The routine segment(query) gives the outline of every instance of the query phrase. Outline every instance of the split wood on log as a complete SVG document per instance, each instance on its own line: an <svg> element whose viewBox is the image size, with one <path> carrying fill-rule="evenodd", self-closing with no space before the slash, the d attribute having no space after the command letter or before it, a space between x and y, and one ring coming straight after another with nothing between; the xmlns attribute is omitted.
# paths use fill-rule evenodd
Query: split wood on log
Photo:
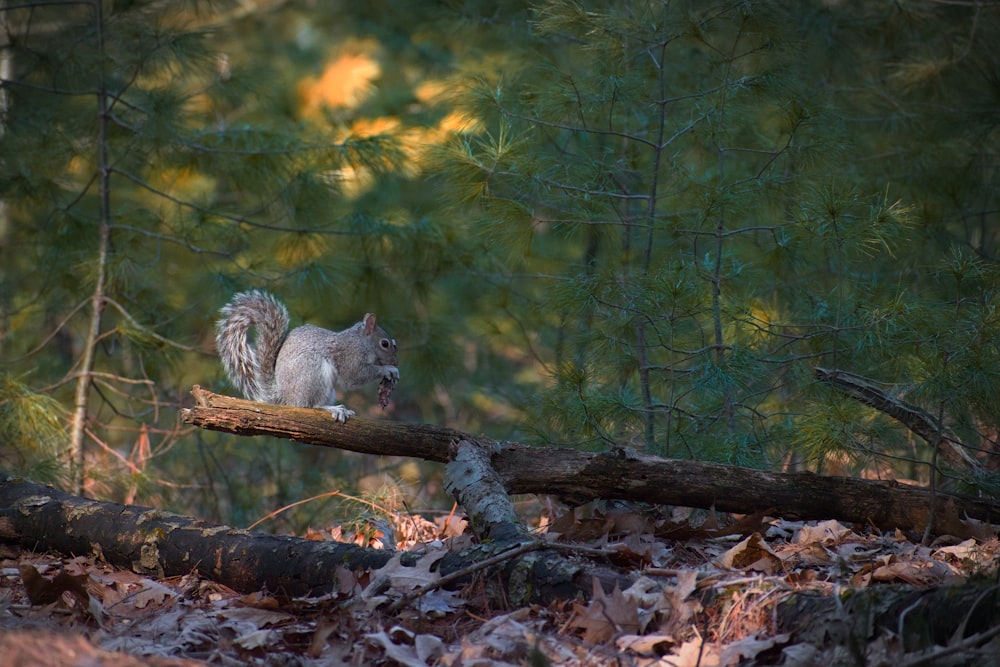
<svg viewBox="0 0 1000 667"><path fill-rule="evenodd" d="M198 427L241 435L265 435L370 454L413 457L445 463L451 460L453 443L467 440L488 448L491 464L508 493L552 494L574 505L595 499L620 499L749 514L765 510L787 519L833 519L877 527L882 530L922 531L933 514L935 532L963 537L984 537L992 528L987 524L1000 520L1000 506L987 500L938 492L901 483L799 473L778 473L696 461L660 458L621 448L606 452L587 452L555 447L537 448L514 442L497 442L444 427L353 418L346 424L333 421L326 411L253 402L215 394L195 386L196 405L183 411L182 420Z"/></svg>

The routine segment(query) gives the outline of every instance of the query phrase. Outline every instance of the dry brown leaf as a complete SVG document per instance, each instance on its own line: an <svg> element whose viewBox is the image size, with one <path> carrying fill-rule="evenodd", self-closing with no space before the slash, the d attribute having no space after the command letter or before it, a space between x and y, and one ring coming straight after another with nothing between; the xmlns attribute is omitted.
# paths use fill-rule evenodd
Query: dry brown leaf
<svg viewBox="0 0 1000 667"><path fill-rule="evenodd" d="M937 549L936 553L941 555L950 556L959 560L969 559L974 560L973 556L978 549L977 542L973 537L956 545L943 547Z"/></svg>
<svg viewBox="0 0 1000 667"><path fill-rule="evenodd" d="M376 571L376 578L386 578L393 589L403 592L407 592L416 588L432 583L440 578L440 573L431 570L447 553L444 549L427 553L423 556L412 566L402 565L402 553L395 556L384 566Z"/></svg>
<svg viewBox="0 0 1000 667"><path fill-rule="evenodd" d="M142 583L142 588L131 599L133 606L138 609L144 609L151 605L158 606L162 606L167 600L171 600L176 597L176 593L165 586L155 581L146 578Z"/></svg>
<svg viewBox="0 0 1000 667"><path fill-rule="evenodd" d="M213 615L218 618L224 619L228 622L239 623L248 623L258 627L272 626L294 620L294 616L286 612L250 607L227 607L216 611Z"/></svg>
<svg viewBox="0 0 1000 667"><path fill-rule="evenodd" d="M833 560L832 554L818 542L813 542L806 544L790 544L777 547L775 551L786 567L824 567L830 564Z"/></svg>
<svg viewBox="0 0 1000 667"><path fill-rule="evenodd" d="M663 634L653 634L649 635L622 635L615 640L616 647L621 651L628 651L644 657L659 657L668 654L675 641L672 636Z"/></svg>
<svg viewBox="0 0 1000 667"><path fill-rule="evenodd" d="M798 544L803 544L818 543L828 546L839 543L853 534L850 528L845 527L839 522L835 520L821 521L815 525L803 525L793 541Z"/></svg>
<svg viewBox="0 0 1000 667"><path fill-rule="evenodd" d="M674 667L722 667L718 647L699 638L695 638L685 642L673 653L666 659L666 663Z"/></svg>
<svg viewBox="0 0 1000 667"><path fill-rule="evenodd" d="M143 656L137 657L99 648L80 635L36 630L6 630L0 633L0 656L3 656L4 665L31 667L64 667L68 665L94 667L196 667L206 664L201 661Z"/></svg>
<svg viewBox="0 0 1000 667"><path fill-rule="evenodd" d="M240 606L254 607L260 609L270 609L272 610L280 608L280 601L276 598L261 591L257 591L233 599L232 604Z"/></svg>
<svg viewBox="0 0 1000 667"><path fill-rule="evenodd" d="M697 583L697 571L690 569L679 571L676 576L677 582L676 586L664 588L664 595L666 602L667 611L661 621L660 628L661 633L680 636L698 612L702 611L702 605L698 599L688 599L696 589Z"/></svg>
<svg viewBox="0 0 1000 667"><path fill-rule="evenodd" d="M872 580L882 582L890 582L898 580L910 584L918 586L926 586L942 582L951 574L951 570L944 564L936 561L895 561L877 568L872 573Z"/></svg>
<svg viewBox="0 0 1000 667"><path fill-rule="evenodd" d="M435 518L434 523L438 530L437 538L443 539L460 536L465 532L468 522L462 517L451 514L447 516L442 516Z"/></svg>
<svg viewBox="0 0 1000 667"><path fill-rule="evenodd" d="M395 626L389 630L365 635L365 639L370 643L384 649L387 657L405 667L426 667L434 663L443 651L444 645L443 641L434 635L424 634L417 634L399 626Z"/></svg>
<svg viewBox="0 0 1000 667"><path fill-rule="evenodd" d="M326 618L320 618L317 622L317 626L311 639L309 647L306 652L306 656L313 659L319 658L328 644L328 640L330 636L337 628L337 624Z"/></svg>
<svg viewBox="0 0 1000 667"><path fill-rule="evenodd" d="M371 581L361 592L359 598L371 611L387 601L390 593L401 595L434 582L440 578L440 573L431 570L448 552L446 548L431 550L423 556L412 566L402 564L403 552L398 552L382 567L371 573Z"/></svg>
<svg viewBox="0 0 1000 667"><path fill-rule="evenodd" d="M60 571L51 579L44 576L31 563L21 563L18 567L19 572L29 599L33 605L41 605L50 604L61 599L64 592L68 592L77 602L81 609L88 610L91 605L91 597L88 591L89 574L72 574L64 570Z"/></svg>
<svg viewBox="0 0 1000 667"><path fill-rule="evenodd" d="M583 640L592 643L604 643L616 634L637 634L639 630L638 608L636 603L625 596L617 585L610 595L605 594L596 577L593 581L593 595L586 607L581 604L577 604L576 617L571 625L584 630Z"/></svg>
<svg viewBox="0 0 1000 667"><path fill-rule="evenodd" d="M764 540L760 533L753 534L725 552L717 561L719 566L728 569L750 569L761 572L770 573L780 567L781 560Z"/></svg>
<svg viewBox="0 0 1000 667"><path fill-rule="evenodd" d="M746 637L727 644L721 648L719 661L721 665L737 665L746 660L753 660L757 655L778 645L787 643L790 638L790 634L781 634L762 638L754 637Z"/></svg>
<svg viewBox="0 0 1000 667"><path fill-rule="evenodd" d="M353 595L361 593L364 587L361 574L344 567L340 566L335 569L335 574L337 581L337 592L342 595Z"/></svg>

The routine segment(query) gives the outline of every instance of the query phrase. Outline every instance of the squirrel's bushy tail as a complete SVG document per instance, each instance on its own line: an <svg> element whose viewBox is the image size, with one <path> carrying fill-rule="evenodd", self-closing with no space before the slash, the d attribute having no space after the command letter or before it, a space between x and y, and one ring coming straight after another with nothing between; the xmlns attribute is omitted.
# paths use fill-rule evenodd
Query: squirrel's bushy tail
<svg viewBox="0 0 1000 667"><path fill-rule="evenodd" d="M288 312L284 305L268 293L254 290L235 294L230 303L221 309L222 318L217 323L216 341L221 360L233 385L247 397L253 400L268 402L273 402L274 374L276 358L287 332L289 324ZM251 326L256 327L256 337L254 343L250 343L248 335Z"/></svg>

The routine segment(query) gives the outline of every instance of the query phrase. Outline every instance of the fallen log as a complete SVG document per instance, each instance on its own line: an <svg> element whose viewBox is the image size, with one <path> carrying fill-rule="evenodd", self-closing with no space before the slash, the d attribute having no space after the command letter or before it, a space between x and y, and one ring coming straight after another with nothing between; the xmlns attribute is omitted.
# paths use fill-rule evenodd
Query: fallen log
<svg viewBox="0 0 1000 667"><path fill-rule="evenodd" d="M59 552L68 556L94 556L116 566L159 578L197 573L242 593L264 590L287 596L316 596L340 591L343 582L354 583L354 573L378 571L396 555L394 551L365 548L350 544L273 535L217 525L151 508L90 500L0 472L0 543L14 544L29 550ZM526 530L493 530L491 544L446 554L440 559L438 571L443 576L468 570L504 585L509 600L517 605L591 593L595 576L610 590L616 585L627 585L626 578L609 568L580 559L569 559L542 544L526 549L516 548L534 541ZM400 555L400 566L416 566L421 554L406 552ZM478 484L467 475L459 475L470 489ZM465 489L456 494L478 507ZM475 567L484 559L491 559L489 569ZM507 585L516 572L520 573L517 586ZM452 583L458 584L472 579L468 575Z"/></svg>
<svg viewBox="0 0 1000 667"><path fill-rule="evenodd" d="M1000 631L1000 596L993 580L979 579L932 587L905 585L882 585L850 590L849 594L835 595L814 591L796 591L781 600L776 609L775 622L778 629L817 649L844 646L855 656L854 664L876 664L865 660L866 649L881 637L899 653L895 665L995 664L996 648L996 638ZM905 651L918 654L901 659ZM955 653L964 657L955 660Z"/></svg>
<svg viewBox="0 0 1000 667"><path fill-rule="evenodd" d="M216 525L151 508L90 500L22 479L0 474L0 541L36 551L55 551L71 556L95 556L115 565L158 578L180 576L194 572L241 592L263 590L291 595L321 594L336 590L338 567L345 567L350 571L380 568L392 557L392 553L336 542L319 542L284 536L277 536Z"/></svg>
<svg viewBox="0 0 1000 667"><path fill-rule="evenodd" d="M556 447L538 448L514 442L497 442L443 427L353 418L346 424L334 422L325 411L259 403L218 395L195 386L196 405L183 411L182 420L198 427L241 435L264 435L376 455L406 456L445 463L451 460L453 443L467 440L489 449L491 464L508 493L552 494L573 505L596 499L619 499L748 514L765 510L790 520L833 519L875 527L881 530L922 531L932 517L935 532L960 537L983 537L992 530L990 524L1000 520L1000 505L989 500L939 492L896 482L816 475L808 472L779 473L697 461L660 458L620 448L605 452L586 452Z"/></svg>

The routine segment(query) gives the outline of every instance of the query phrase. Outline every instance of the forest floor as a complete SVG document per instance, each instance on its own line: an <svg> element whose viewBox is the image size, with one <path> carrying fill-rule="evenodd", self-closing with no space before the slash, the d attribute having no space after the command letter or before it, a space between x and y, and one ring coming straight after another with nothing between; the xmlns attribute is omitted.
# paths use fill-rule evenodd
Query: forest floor
<svg viewBox="0 0 1000 667"><path fill-rule="evenodd" d="M740 665L912 665L979 664L983 655L1000 655L1000 635L989 630L970 640L968 631L947 640L907 649L905 613L898 628L874 628L862 643L808 640L809 633L783 632L780 607L791 596L806 593L842 600L845 591L902 585L922 589L961 583L975 577L995 584L1000 547L996 538L960 541L944 538L926 547L907 535L871 532L832 521L802 523L760 516L736 518L676 509L665 515L647 508L607 504L534 519L538 538L580 547L581 557L600 558L628 573L635 583L625 590L602 591L597 586L591 599L559 599L515 609L505 601L503 588L479 576L459 589L435 588L435 563L447 552L470 544L461 519L444 516L433 522L406 514L373 524L356 534L341 526L304 536L312 539L349 541L422 554L416 567L403 567L397 557L381 570L345 576L338 593L316 598L286 598L264 591L242 595L198 576L157 579L110 566L92 557L71 558L0 546L0 655L9 666L255 665L268 666L401 665L405 666L582 665L705 667ZM819 614L817 637L830 637Z"/></svg>

